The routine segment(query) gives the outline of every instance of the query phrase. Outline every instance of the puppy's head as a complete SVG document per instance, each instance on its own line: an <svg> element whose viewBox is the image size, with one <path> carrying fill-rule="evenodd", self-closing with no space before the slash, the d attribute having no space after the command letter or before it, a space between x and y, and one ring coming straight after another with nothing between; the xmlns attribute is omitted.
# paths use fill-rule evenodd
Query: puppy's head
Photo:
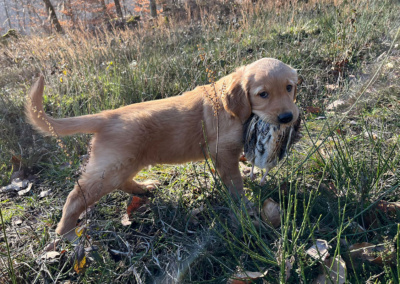
<svg viewBox="0 0 400 284"><path fill-rule="evenodd" d="M226 95L223 99L224 108L231 114L240 118L243 123L253 112L266 122L277 125L290 125L298 120L299 110L295 104L296 92L297 72L289 66L278 60L270 58L263 58L253 63L238 69L233 75L227 87Z"/></svg>

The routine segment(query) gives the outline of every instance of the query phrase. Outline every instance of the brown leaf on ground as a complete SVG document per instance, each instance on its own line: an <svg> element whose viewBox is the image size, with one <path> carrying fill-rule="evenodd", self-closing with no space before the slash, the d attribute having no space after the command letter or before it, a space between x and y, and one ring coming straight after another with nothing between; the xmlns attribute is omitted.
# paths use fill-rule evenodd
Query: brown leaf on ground
<svg viewBox="0 0 400 284"><path fill-rule="evenodd" d="M57 247L61 240L62 239L55 239L44 248L44 251L55 251Z"/></svg>
<svg viewBox="0 0 400 284"><path fill-rule="evenodd" d="M19 169L21 166L21 156L17 156L13 155L10 160L11 163L13 168L13 171L19 170Z"/></svg>
<svg viewBox="0 0 400 284"><path fill-rule="evenodd" d="M395 250L393 246L391 245L386 246L386 247L382 244L377 245L366 242L361 243L352 244L349 248L349 253L353 263L360 261L366 261L381 265L385 263L391 263L395 260L396 256Z"/></svg>
<svg viewBox="0 0 400 284"><path fill-rule="evenodd" d="M382 225L380 219L377 217L379 217L379 213L377 211L371 210L367 212L366 212L364 216L364 224L366 229L376 229L381 227Z"/></svg>
<svg viewBox="0 0 400 284"><path fill-rule="evenodd" d="M400 202L389 202L382 200L380 201L379 201L376 208L380 211L384 213L393 213L400 212Z"/></svg>
<svg viewBox="0 0 400 284"><path fill-rule="evenodd" d="M141 198L137 196L133 196L130 201L128 206L127 207L127 214L130 215L134 212L146 202L144 198Z"/></svg>
<svg viewBox="0 0 400 284"><path fill-rule="evenodd" d="M309 106L307 107L306 108L306 112L309 113L314 114L318 114L322 112L320 108L318 107Z"/></svg>
<svg viewBox="0 0 400 284"><path fill-rule="evenodd" d="M273 199L269 198L265 200L261 209L261 217L263 221L269 224L275 228L279 227L281 224L280 212L280 208L279 204L274 201Z"/></svg>

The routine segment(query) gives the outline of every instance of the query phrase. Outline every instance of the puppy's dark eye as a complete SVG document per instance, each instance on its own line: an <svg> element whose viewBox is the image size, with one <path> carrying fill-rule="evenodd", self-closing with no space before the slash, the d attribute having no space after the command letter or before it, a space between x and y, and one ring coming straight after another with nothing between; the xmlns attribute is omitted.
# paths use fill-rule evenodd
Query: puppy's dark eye
<svg viewBox="0 0 400 284"><path fill-rule="evenodd" d="M288 92L291 92L292 90L292 85L287 85L286 88Z"/></svg>
<svg viewBox="0 0 400 284"><path fill-rule="evenodd" d="M261 92L259 95L260 97L265 99L266 98L268 97L268 93L266 92Z"/></svg>

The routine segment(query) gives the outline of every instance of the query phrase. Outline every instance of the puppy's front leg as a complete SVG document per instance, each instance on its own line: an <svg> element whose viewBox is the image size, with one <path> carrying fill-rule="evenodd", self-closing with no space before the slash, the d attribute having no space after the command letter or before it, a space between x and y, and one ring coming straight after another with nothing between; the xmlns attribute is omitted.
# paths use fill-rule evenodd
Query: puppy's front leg
<svg viewBox="0 0 400 284"><path fill-rule="evenodd" d="M243 185L243 181L240 172L238 159L232 158L220 160L217 163L217 170L220 176L222 181L228 188L233 198L241 198L244 194Z"/></svg>
<svg viewBox="0 0 400 284"><path fill-rule="evenodd" d="M223 182L228 188L232 197L237 200L241 200L245 205L247 209L247 214L255 216L256 214L256 210L253 203L248 200L244 193L242 176L241 175L239 167L238 159L236 160L227 161L223 162L225 163L217 164L217 169Z"/></svg>

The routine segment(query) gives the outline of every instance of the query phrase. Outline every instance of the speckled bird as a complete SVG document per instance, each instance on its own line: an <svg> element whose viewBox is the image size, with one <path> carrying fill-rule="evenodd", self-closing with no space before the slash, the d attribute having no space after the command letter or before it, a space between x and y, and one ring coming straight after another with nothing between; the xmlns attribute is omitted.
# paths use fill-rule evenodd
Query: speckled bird
<svg viewBox="0 0 400 284"><path fill-rule="evenodd" d="M245 124L244 129L244 153L246 158L252 165L250 176L251 180L254 180L254 166L267 170L261 179L260 184L264 184L268 173L286 154L288 149L301 138L300 129L301 118L299 117L297 121L291 126L286 127L282 127L279 125L273 125L265 122L256 115L252 115Z"/></svg>

